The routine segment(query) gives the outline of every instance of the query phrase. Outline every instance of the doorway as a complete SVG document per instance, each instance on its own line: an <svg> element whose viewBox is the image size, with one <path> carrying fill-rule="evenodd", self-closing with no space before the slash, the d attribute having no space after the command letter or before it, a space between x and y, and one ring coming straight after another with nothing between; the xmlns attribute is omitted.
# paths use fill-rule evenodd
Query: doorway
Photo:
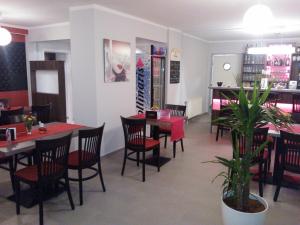
<svg viewBox="0 0 300 225"><path fill-rule="evenodd" d="M49 60L47 61L30 61L31 90L32 94L32 105L43 105L50 104L51 106L50 121L66 122L67 119L66 114L66 105L65 82L65 74L64 61Z"/></svg>

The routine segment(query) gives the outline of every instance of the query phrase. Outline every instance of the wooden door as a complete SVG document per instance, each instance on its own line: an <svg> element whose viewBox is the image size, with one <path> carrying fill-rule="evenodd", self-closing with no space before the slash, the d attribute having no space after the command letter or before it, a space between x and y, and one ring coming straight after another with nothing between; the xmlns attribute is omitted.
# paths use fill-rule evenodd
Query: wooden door
<svg viewBox="0 0 300 225"><path fill-rule="evenodd" d="M50 121L66 122L66 105L65 82L65 74L64 61L54 61L30 61L31 84L32 100L32 105L40 105L51 104Z"/></svg>

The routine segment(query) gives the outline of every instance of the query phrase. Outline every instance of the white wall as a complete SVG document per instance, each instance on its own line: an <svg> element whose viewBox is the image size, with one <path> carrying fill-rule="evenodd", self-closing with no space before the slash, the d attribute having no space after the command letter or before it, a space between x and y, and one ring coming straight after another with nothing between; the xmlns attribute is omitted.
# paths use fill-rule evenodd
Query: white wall
<svg viewBox="0 0 300 225"><path fill-rule="evenodd" d="M169 50L173 48L179 48L184 52L184 45L187 48L186 57L195 57L190 61L186 60L188 64L186 72L189 79L197 78L197 84L191 88L183 87L186 80L182 66L181 84L169 85L169 73L167 80L167 102L178 104L183 103L187 95L192 96L203 94L201 90L196 90L207 86L207 79L204 75L207 70L207 62L204 55L208 53L204 43L199 40L183 37L183 33L172 30L168 31L168 28L112 11L104 9L101 7L72 8L70 12L72 63L73 108L75 122L93 126L98 126L105 122L106 124L103 142L103 155L121 148L124 146L120 115L125 116L129 116L135 114L135 89L136 91L135 61L136 37L138 37L160 42L168 43ZM112 39L122 41L129 42L131 46L131 69L128 82L104 83L104 74L103 41L104 38ZM200 64L203 71L196 73L197 69ZM193 54L193 48L199 49L199 53ZM198 76L203 76L203 81L200 83Z"/></svg>
<svg viewBox="0 0 300 225"><path fill-rule="evenodd" d="M207 112L208 108L207 107L207 87L209 79L208 66L208 44L187 35L183 35L182 42L182 50L183 48L182 54L183 58L182 62L183 68L183 73L184 75L182 81L184 85L183 88L182 95L186 97L186 102L192 99L201 98L202 102L202 109L201 113Z"/></svg>
<svg viewBox="0 0 300 225"><path fill-rule="evenodd" d="M42 26L30 28L29 30L29 34L27 36L27 41L31 42L50 41L57 40L61 40L70 39L70 24L68 22L64 23L54 24Z"/></svg>

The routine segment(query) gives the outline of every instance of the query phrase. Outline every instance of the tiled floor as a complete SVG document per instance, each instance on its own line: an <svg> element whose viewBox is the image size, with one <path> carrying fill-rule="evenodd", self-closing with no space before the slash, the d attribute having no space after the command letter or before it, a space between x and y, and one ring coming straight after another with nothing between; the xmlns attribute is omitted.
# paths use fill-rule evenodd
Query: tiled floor
<svg viewBox="0 0 300 225"><path fill-rule="evenodd" d="M84 183L84 206L78 206L78 188L76 183L72 183L72 191L76 206L74 211L70 210L66 193L45 203L45 224L50 225L218 225L222 224L221 219L220 205L221 181L219 180L212 184L211 180L221 169L219 165L205 164L201 162L213 159L214 155L231 156L230 140L226 137L215 143L215 134L209 134L208 116L204 116L189 123L184 141L185 153L180 152L179 145L177 157L161 168L161 172L157 173L156 168L146 167L146 183L141 182L141 168L137 168L134 162L128 162L124 177L120 176L123 152L118 152L103 159L103 171L107 190L106 194L101 191L99 179L94 179ZM290 190L283 188L280 194L278 202L274 203L272 199L275 190L275 186L267 185L265 189L265 196L270 206L270 210L267 220L267 225L300 225L300 191ZM11 193L8 173L1 170L0 175L0 225L27 224L38 224L38 208L34 207L30 209L21 208L21 216L15 216L15 204L4 198ZM162 148L162 155L172 156L171 151L172 146L169 142L167 150ZM252 183L252 192L258 192L257 183Z"/></svg>

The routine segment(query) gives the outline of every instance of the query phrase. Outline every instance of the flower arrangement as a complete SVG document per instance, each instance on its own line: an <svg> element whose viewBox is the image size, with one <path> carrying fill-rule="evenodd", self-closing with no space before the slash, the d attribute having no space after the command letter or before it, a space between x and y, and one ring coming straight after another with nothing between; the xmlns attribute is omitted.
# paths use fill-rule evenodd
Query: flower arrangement
<svg viewBox="0 0 300 225"><path fill-rule="evenodd" d="M31 134L32 127L33 125L36 121L36 117L32 115L32 113L27 114L29 115L24 115L23 120L28 134Z"/></svg>

